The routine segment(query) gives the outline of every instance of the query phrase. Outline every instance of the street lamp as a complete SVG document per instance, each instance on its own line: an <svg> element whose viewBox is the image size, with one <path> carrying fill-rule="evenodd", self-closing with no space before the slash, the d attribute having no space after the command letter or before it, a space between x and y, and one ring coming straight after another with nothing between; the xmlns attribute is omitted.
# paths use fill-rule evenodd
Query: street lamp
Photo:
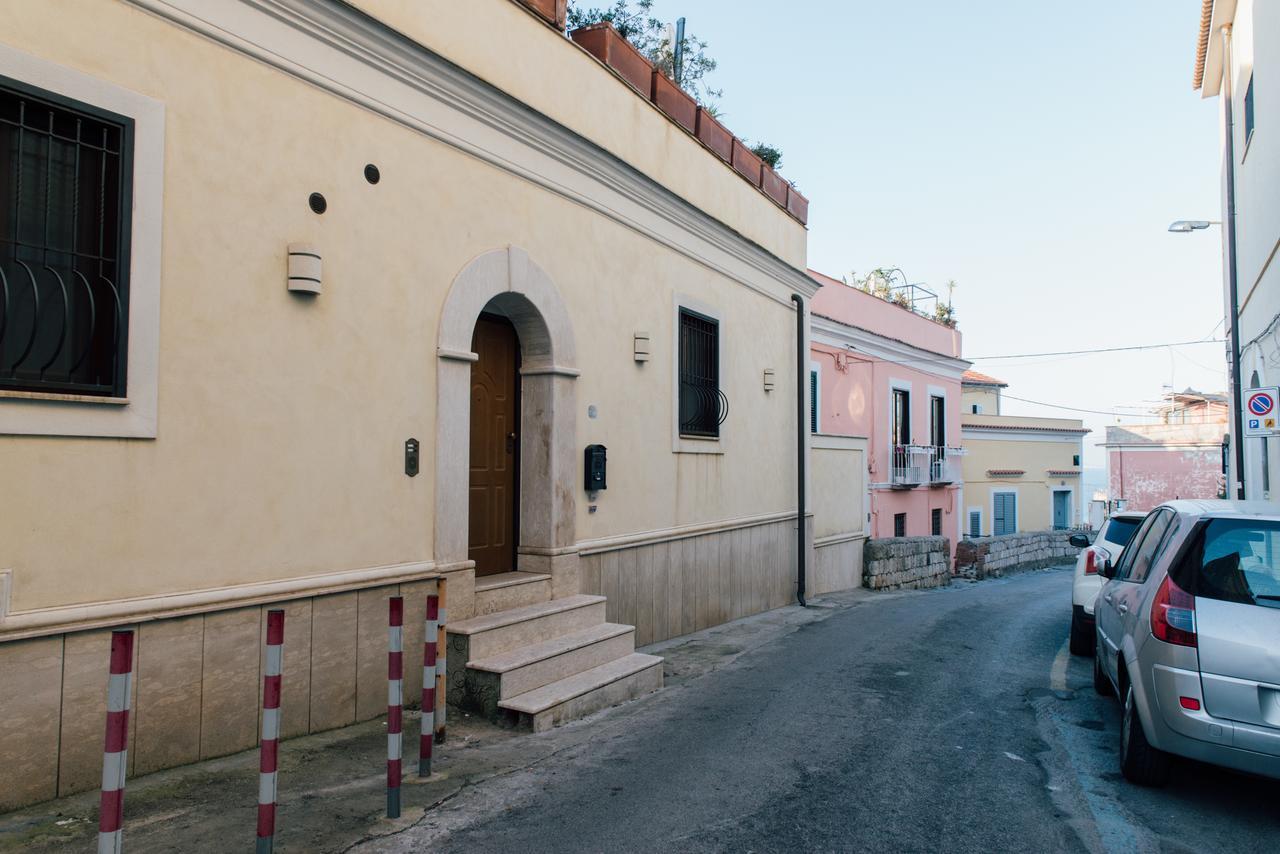
<svg viewBox="0 0 1280 854"><path fill-rule="evenodd" d="M1207 229L1211 225L1221 225L1221 221L1185 220L1177 220L1169 226L1168 231L1174 233L1190 233L1194 231Z"/></svg>
<svg viewBox="0 0 1280 854"><path fill-rule="evenodd" d="M1240 364L1239 317L1234 237L1234 226L1228 240L1228 301L1233 409L1232 418L1232 441L1236 465L1237 499L1245 499L1244 453L1243 448L1243 395ZM1211 225L1222 225L1222 221L1178 220L1170 224L1168 231L1174 233L1188 233L1206 229ZM1232 161L1231 108L1229 100L1226 105L1228 130L1226 154L1230 170ZM1234 173L1229 172L1228 211L1229 218L1234 225Z"/></svg>

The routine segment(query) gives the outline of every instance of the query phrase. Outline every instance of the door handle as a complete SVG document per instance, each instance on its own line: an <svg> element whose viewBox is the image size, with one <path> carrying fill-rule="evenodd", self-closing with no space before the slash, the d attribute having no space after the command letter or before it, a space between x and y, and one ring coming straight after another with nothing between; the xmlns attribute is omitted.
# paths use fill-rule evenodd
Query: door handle
<svg viewBox="0 0 1280 854"><path fill-rule="evenodd" d="M506 438L506 452L509 454L513 454L515 449L516 433L513 432L508 434Z"/></svg>
<svg viewBox="0 0 1280 854"><path fill-rule="evenodd" d="M1110 594L1108 594L1104 596L1104 598L1107 603L1112 603L1113 601L1113 596Z"/></svg>
<svg viewBox="0 0 1280 854"><path fill-rule="evenodd" d="M1117 606L1117 611L1122 615L1127 613L1129 609L1128 604L1122 603Z"/></svg>

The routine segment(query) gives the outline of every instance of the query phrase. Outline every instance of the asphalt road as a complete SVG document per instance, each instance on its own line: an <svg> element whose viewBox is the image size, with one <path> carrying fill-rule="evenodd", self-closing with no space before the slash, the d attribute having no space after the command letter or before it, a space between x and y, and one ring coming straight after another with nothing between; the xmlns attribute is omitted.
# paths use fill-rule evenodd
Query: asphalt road
<svg viewBox="0 0 1280 854"><path fill-rule="evenodd" d="M614 851L1191 851L1280 851L1280 784L1183 762L1167 789L1145 790L1122 781L1116 762L1119 711L1114 701L1093 694L1089 661L1066 656L1070 593L1070 572L1053 570L865 604L808 625L668 695L655 695L598 736L526 769L466 790L437 819L379 844L391 849L469 852Z"/></svg>

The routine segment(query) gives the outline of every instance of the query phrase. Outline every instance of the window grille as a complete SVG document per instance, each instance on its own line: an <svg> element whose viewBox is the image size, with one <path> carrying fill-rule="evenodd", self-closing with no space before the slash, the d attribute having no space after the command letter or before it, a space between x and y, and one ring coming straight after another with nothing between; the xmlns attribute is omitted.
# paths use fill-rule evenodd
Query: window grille
<svg viewBox="0 0 1280 854"><path fill-rule="evenodd" d="M975 539L981 536L981 515L980 511L970 511L969 516L969 536Z"/></svg>
<svg viewBox="0 0 1280 854"><path fill-rule="evenodd" d="M819 433L819 428L818 399L819 389L819 372L811 369L810 374L810 427L811 433Z"/></svg>
<svg viewBox="0 0 1280 854"><path fill-rule="evenodd" d="M0 78L0 390L125 397L128 314L128 259L133 121Z"/></svg>
<svg viewBox="0 0 1280 854"><path fill-rule="evenodd" d="M898 513L894 515L894 537L906 537L906 513Z"/></svg>
<svg viewBox="0 0 1280 854"><path fill-rule="evenodd" d="M935 508L931 510L931 532L933 536L940 536L942 533L942 509Z"/></svg>
<svg viewBox="0 0 1280 854"><path fill-rule="evenodd" d="M714 320L681 308L679 316L679 421L681 434L702 437L719 437L719 428L727 414L727 400L719 388L719 362L718 323Z"/></svg>

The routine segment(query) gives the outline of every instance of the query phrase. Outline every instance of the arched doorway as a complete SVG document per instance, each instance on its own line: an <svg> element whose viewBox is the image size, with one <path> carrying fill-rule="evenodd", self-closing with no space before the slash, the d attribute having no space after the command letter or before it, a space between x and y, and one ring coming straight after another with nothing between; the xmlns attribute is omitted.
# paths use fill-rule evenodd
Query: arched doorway
<svg viewBox="0 0 1280 854"><path fill-rule="evenodd" d="M437 568L447 572L473 569L483 560L482 572L498 572L513 569L551 574L554 596L578 593L575 523L576 501L576 350L566 307L551 280L521 249L513 247L485 253L468 264L453 282L442 313L438 339L435 550ZM473 410L483 415L487 423L473 425ZM472 480L476 468L484 469L482 482ZM510 561L513 544L515 566L500 567ZM513 445L509 456L505 453L508 437ZM472 554L473 541L484 551Z"/></svg>

